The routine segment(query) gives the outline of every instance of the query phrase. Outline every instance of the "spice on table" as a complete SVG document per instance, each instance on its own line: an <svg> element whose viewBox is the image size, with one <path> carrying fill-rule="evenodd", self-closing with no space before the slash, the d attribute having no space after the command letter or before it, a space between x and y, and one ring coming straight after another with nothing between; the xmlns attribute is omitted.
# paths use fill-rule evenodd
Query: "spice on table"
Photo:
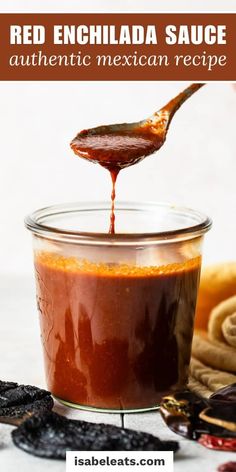
<svg viewBox="0 0 236 472"><path fill-rule="evenodd" d="M208 398L203 398L187 390L176 392L163 398L161 402L160 409L161 414L165 422L170 429L176 433L186 438L196 440L201 444L210 449L218 449L228 451L236 451L236 404L235 399L236 383L226 388L222 388Z"/></svg>
<svg viewBox="0 0 236 472"><path fill-rule="evenodd" d="M236 438L227 438L219 437L207 434L202 434L198 441L198 442L202 445L210 449L219 450L225 451L236 452ZM232 470L236 470L236 468Z"/></svg>

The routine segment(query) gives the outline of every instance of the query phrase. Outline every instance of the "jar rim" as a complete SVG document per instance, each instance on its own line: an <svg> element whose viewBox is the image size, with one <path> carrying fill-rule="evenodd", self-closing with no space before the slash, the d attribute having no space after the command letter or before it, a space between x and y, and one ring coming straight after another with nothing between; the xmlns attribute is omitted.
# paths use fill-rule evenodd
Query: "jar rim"
<svg viewBox="0 0 236 472"><path fill-rule="evenodd" d="M150 232L120 233L111 234L103 232L82 231L78 231L60 228L56 226L50 226L41 221L56 216L71 213L81 213L85 212L110 210L110 202L104 201L97 202L91 201L86 202L77 202L62 204L58 204L41 208L26 216L24 221L27 229L31 231L34 235L49 239L66 242L75 243L100 244L126 244L131 245L140 242L149 244L153 242L162 243L178 240L185 240L200 237L210 229L212 225L212 220L200 211L166 202L145 202L121 201L116 203L115 211L124 210L139 211L163 209L169 210L184 217L192 218L196 223L192 225L171 230Z"/></svg>

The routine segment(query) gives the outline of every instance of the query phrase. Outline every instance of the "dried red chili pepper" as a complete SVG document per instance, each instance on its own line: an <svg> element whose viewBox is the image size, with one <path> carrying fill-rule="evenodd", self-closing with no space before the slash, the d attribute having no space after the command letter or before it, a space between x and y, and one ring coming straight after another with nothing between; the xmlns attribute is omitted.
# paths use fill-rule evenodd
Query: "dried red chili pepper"
<svg viewBox="0 0 236 472"><path fill-rule="evenodd" d="M219 472L236 472L236 462L228 462L226 463L225 463L219 466L217 470Z"/></svg>
<svg viewBox="0 0 236 472"><path fill-rule="evenodd" d="M236 438L227 438L215 436L207 434L202 434L198 441L201 445L202 445L210 449L214 449L219 450L236 452Z"/></svg>

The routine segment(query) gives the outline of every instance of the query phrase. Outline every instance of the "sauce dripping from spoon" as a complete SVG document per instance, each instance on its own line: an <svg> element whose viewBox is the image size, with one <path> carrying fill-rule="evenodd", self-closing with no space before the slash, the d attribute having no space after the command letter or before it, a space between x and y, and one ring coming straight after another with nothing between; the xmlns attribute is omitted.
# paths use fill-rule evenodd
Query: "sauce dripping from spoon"
<svg viewBox="0 0 236 472"><path fill-rule="evenodd" d="M115 207L116 181L120 170L124 168L135 164L148 155L153 153L162 146L162 139L157 135L149 132L148 128L145 130L136 128L137 130L130 132L124 130L116 131L112 133L105 133L93 134L88 130L81 131L72 142L71 147L76 154L93 162L98 163L109 171L112 182L111 203L110 226L109 233L115 234Z"/></svg>
<svg viewBox="0 0 236 472"><path fill-rule="evenodd" d="M75 154L94 163L98 163L109 171L112 180L110 227L109 232L115 234L115 193L117 177L121 169L134 165L160 149L164 143L170 123L175 113L184 102L204 84L196 84L191 85L169 102L165 106L148 118L139 122L107 125L80 131L72 141L70 145Z"/></svg>
<svg viewBox="0 0 236 472"><path fill-rule="evenodd" d="M116 182L118 174L119 171L110 171L110 173L112 181L111 203L110 221L110 225L109 232L111 234L115 234L115 206L116 188Z"/></svg>

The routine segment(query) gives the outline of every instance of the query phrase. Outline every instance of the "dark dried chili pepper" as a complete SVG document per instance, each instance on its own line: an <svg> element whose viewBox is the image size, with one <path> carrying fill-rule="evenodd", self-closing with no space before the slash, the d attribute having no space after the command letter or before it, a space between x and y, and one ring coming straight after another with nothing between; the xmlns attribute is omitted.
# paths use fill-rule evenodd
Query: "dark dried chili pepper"
<svg viewBox="0 0 236 472"><path fill-rule="evenodd" d="M6 392L4 391L9 390L18 386L18 384L14 382L9 382L1 381L0 379L0 395L2 392Z"/></svg>
<svg viewBox="0 0 236 472"><path fill-rule="evenodd" d="M220 437L236 437L236 402L230 398L234 398L235 384L231 388L223 389L219 392L219 399L216 394L209 399L204 399L189 391L176 392L171 395L164 397L161 402L160 411L164 420L169 428L176 433L187 438L197 440L202 434L213 435Z"/></svg>
<svg viewBox="0 0 236 472"><path fill-rule="evenodd" d="M12 436L14 444L25 451L37 456L58 459L65 459L67 450L76 450L80 451L85 450L96 451L115 450L138 451L146 450L147 451L177 451L179 447L177 441L163 441L158 438L146 433L125 429L110 425L102 424L97 424L75 420L70 420L51 411L43 414L35 415L25 421L16 429L12 432Z"/></svg>
<svg viewBox="0 0 236 472"><path fill-rule="evenodd" d="M157 451L177 451L179 446L177 441L163 441L158 438L146 433L139 432L104 424L95 424L82 421L71 420L52 412L53 402L50 392L28 385L19 385L13 382L6 382L0 381L0 422L12 424L19 427L12 431L12 436L14 444L25 451L37 456L50 458L65 459L67 450L121 450L140 451L144 450Z"/></svg>
<svg viewBox="0 0 236 472"><path fill-rule="evenodd" d="M233 432L236 436L236 402L219 402L218 400L215 402L211 402L209 406L199 413L199 418L205 422L218 426L227 430L231 435Z"/></svg>
<svg viewBox="0 0 236 472"><path fill-rule="evenodd" d="M186 438L192 439L196 439L204 432L206 432L204 428L203 423L199 418L199 413L208 406L207 400L206 400L187 390L182 392L175 392L174 394L164 397L163 398L160 405L160 411L163 418L169 428L176 433Z"/></svg>
<svg viewBox="0 0 236 472"><path fill-rule="evenodd" d="M0 381L0 421L16 424L19 424L24 417L31 415L35 413L50 410L52 409L54 403L50 392L33 386L25 385L18 385L17 383Z"/></svg>

